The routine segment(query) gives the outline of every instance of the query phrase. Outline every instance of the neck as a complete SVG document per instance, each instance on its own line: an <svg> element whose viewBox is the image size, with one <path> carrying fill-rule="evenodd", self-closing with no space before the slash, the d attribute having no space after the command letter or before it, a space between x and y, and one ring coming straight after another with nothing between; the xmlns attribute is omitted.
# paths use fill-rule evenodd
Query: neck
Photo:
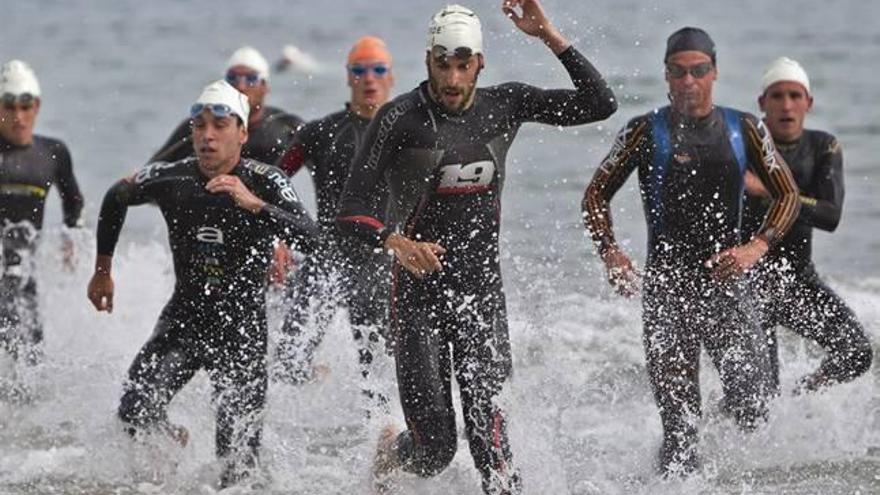
<svg viewBox="0 0 880 495"><path fill-rule="evenodd" d="M261 104L254 106L251 111L248 118L248 126L256 125L263 119L264 111L264 106Z"/></svg>
<svg viewBox="0 0 880 495"><path fill-rule="evenodd" d="M686 107L682 105L675 105L673 102L673 107L679 114L688 119L701 119L711 114L714 109L714 104L710 103L710 104L698 107Z"/></svg>
<svg viewBox="0 0 880 495"><path fill-rule="evenodd" d="M234 158L216 167L205 167L201 161L198 162L200 172L209 179L222 175L230 174L241 161L241 156L239 152Z"/></svg>
<svg viewBox="0 0 880 495"><path fill-rule="evenodd" d="M375 116L382 104L375 105L351 103L349 106L350 111L362 118L370 120Z"/></svg>

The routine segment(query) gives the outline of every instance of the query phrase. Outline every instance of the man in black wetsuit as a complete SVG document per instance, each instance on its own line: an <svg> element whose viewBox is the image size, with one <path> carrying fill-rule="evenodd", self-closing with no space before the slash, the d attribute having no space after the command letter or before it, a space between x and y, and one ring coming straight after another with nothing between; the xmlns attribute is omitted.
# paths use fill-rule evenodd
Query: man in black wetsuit
<svg viewBox="0 0 880 495"><path fill-rule="evenodd" d="M379 481L398 467L425 477L441 472L453 459L457 442L450 376L453 370L460 388L465 430L486 493L519 493L519 476L512 465L502 395L512 367L499 254L500 201L507 152L520 126L527 121L559 126L584 124L605 119L617 109L614 95L600 74L552 25L537 0L507 1L502 8L520 30L543 41L559 59L574 83L575 90L545 90L515 82L488 88L476 88L477 77L484 64L480 21L472 10L456 5L448 6L431 18L425 59L429 77L419 87L385 105L375 117L354 160L337 221L341 229L366 241L371 247L393 250L397 261L393 270L391 325L395 337L398 386L408 429L397 435L389 428L382 437L374 471ZM399 232L386 227L373 213L372 206L386 180L391 196L390 213L403 229Z"/></svg>
<svg viewBox="0 0 880 495"><path fill-rule="evenodd" d="M248 105L245 96L223 80L209 85L192 108L192 140L197 156L170 163L156 162L115 184L105 196L98 224L98 245L95 272L89 285L88 297L99 311L112 311L114 289L111 274L112 255L129 206L152 202L159 206L168 227L176 280L174 292L160 317L155 330L130 367L118 413L131 435L158 430L185 444L187 430L167 423L166 405L200 368L206 370L213 384L216 407L216 453L225 464L220 486L228 486L254 474L260 441L267 380L266 371L267 333L265 306L266 271L272 255L273 241L277 236L309 250L317 228L305 212L282 170L241 156L241 147L247 139Z"/></svg>
<svg viewBox="0 0 880 495"><path fill-rule="evenodd" d="M717 73L714 43L704 30L683 27L668 38L665 65L671 105L632 119L622 130L586 190L583 203L584 220L608 272L609 281L623 295L635 295L639 278L628 256L619 247L613 234L609 203L631 173L636 169L648 228L648 252L642 290L644 341L649 375L660 414L664 433L659 466L664 474L687 473L699 467L696 450L697 424L700 415L699 364L701 345L705 347L719 372L725 397L724 407L742 428L752 429L766 413L768 359L766 343L751 312L751 303L742 277L770 247L781 240L798 214L797 188L785 163L779 157L763 124L750 114L713 104L712 89ZM740 238L744 174L751 169L770 194L771 204L760 228L750 240Z"/></svg>
<svg viewBox="0 0 880 495"><path fill-rule="evenodd" d="M38 81L31 68L22 61L12 60L0 67L0 170L0 226L2 238L2 257L0 261L0 345L16 359L28 364L35 364L40 361L43 330L37 304L37 290L34 275L34 255L38 234L42 227L45 201L51 187L57 183L62 202L64 223L68 227L80 227L83 199L73 173L70 153L62 141L33 134L41 102L41 93ZM65 256L69 256L73 248L65 245Z"/></svg>
<svg viewBox="0 0 880 495"><path fill-rule="evenodd" d="M247 96L251 110L248 125L248 139L242 150L242 157L274 165L287 148L296 130L304 122L298 117L264 103L270 90L269 83L270 70L268 61L255 49L246 45L234 52L227 63L226 81ZM151 162L172 162L195 155L191 142L190 119L184 119L159 151L151 158Z"/></svg>
<svg viewBox="0 0 880 495"><path fill-rule="evenodd" d="M778 149L788 164L799 187L801 209L796 221L786 236L768 254L758 270L759 301L761 305L762 324L770 339L771 376L774 388L778 390L779 373L775 326L780 325L820 344L827 353L818 370L801 379L797 390L814 391L824 386L849 381L865 373L871 366L873 352L865 331L853 312L835 292L821 281L812 262L812 236L814 227L831 232L835 230L841 218L844 194L843 159L840 145L834 136L823 131L804 129L804 120L813 103L809 80L806 72L796 61L783 57L773 62L764 73L759 103L764 115L764 121ZM748 233L756 231L766 211L769 194L762 184L749 175L745 184L749 195L744 221L744 231Z"/></svg>
<svg viewBox="0 0 880 495"><path fill-rule="evenodd" d="M370 367L376 353L381 351L380 333L386 325L390 260L383 250L366 251L356 239L340 235L335 226L336 214L351 162L371 120L388 99L393 86L392 57L381 39L366 35L354 44L347 58L348 85L351 89L351 99L345 109L308 123L300 129L278 165L291 176L304 167L311 173L316 190L318 219L321 230L320 249L304 262L290 286L294 293L291 307L284 320L285 341L279 343L278 356L285 379L296 383L312 376L312 358L338 303L346 304L352 329L358 349L361 372L365 380L369 377ZM385 221L386 202L380 200L370 215ZM380 406L385 400L366 383L364 393ZM303 332L311 313L318 328L313 333Z"/></svg>

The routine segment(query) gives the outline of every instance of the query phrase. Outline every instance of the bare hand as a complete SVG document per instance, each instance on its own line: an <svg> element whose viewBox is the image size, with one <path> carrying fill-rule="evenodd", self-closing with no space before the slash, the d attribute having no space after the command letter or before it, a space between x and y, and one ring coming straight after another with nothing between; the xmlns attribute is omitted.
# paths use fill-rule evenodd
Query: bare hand
<svg viewBox="0 0 880 495"><path fill-rule="evenodd" d="M446 252L445 248L435 243L414 241L398 234L392 234L386 241L385 246L389 249L393 250L399 262L411 273L418 278L422 278L427 274L442 270L442 265L439 260L438 256Z"/></svg>
<svg viewBox="0 0 880 495"><path fill-rule="evenodd" d="M269 270L269 279L270 283L276 286L282 285L286 279L287 275L294 265L294 261L290 251L283 242L276 241L272 259Z"/></svg>
<svg viewBox="0 0 880 495"><path fill-rule="evenodd" d="M706 264L707 267L712 269L712 273L715 278L719 280L728 280L733 279L742 275L753 267L757 262L767 251L769 247L763 239L756 237L747 243L727 249L712 256Z"/></svg>
<svg viewBox="0 0 880 495"><path fill-rule="evenodd" d="M552 49L554 53L558 54L565 50L570 44L550 21L538 0L504 0L502 4L502 11L512 20L516 27L526 34L539 38ZM516 11L520 8L521 14Z"/></svg>
<svg viewBox="0 0 880 495"><path fill-rule="evenodd" d="M617 248L608 248L602 255L603 262L605 263L608 280L618 294L627 297L633 297L639 293L640 277L631 260L628 256Z"/></svg>
<svg viewBox="0 0 880 495"><path fill-rule="evenodd" d="M772 197L769 192L761 180L750 170L746 172L744 179L744 185L746 193L750 196L768 198Z"/></svg>
<svg viewBox="0 0 880 495"><path fill-rule="evenodd" d="M230 195L238 206L255 214L260 212L265 205L264 201L252 193L241 181L237 176L225 174L213 178L207 183L206 188L210 193L225 193Z"/></svg>
<svg viewBox="0 0 880 495"><path fill-rule="evenodd" d="M90 281L88 287L88 297L94 306L99 311L105 311L112 314L113 306L114 283L110 274L96 271Z"/></svg>

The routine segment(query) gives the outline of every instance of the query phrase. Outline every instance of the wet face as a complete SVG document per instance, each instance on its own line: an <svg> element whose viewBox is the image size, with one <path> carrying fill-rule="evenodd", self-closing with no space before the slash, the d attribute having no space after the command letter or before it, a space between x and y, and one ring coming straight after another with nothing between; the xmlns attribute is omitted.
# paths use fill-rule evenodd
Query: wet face
<svg viewBox="0 0 880 495"><path fill-rule="evenodd" d="M206 110L192 119L192 139L194 148L199 161L199 166L206 176L211 177L225 173L232 169L240 160L241 149L248 137L246 129L235 115L223 117L214 116L210 111Z"/></svg>
<svg viewBox="0 0 880 495"><path fill-rule="evenodd" d="M40 101L37 97L26 101L11 98L0 101L0 135L7 141L17 146L25 146L33 143L33 136L34 128L40 105Z"/></svg>
<svg viewBox="0 0 880 495"><path fill-rule="evenodd" d="M682 114L693 117L703 117L711 112L713 105L713 98L712 94L714 82L717 78L717 70L708 54L698 51L683 51L671 55L666 62L665 78L668 84L670 101L674 109Z"/></svg>
<svg viewBox="0 0 880 495"><path fill-rule="evenodd" d="M348 75L348 85L351 89L351 103L356 109L376 110L388 101L394 80L390 64L378 59L370 59L350 64L347 69Z"/></svg>
<svg viewBox="0 0 880 495"><path fill-rule="evenodd" d="M259 76L258 72L247 66L241 65L237 65L228 69L226 76L226 80L240 92L246 95L253 115L257 115L258 110L262 108L265 99L269 91L269 87L267 82Z"/></svg>
<svg viewBox="0 0 880 495"><path fill-rule="evenodd" d="M476 54L466 58L456 56L448 57L432 57L429 53L426 58L431 94L438 103L451 113L460 113L466 109L472 104L478 76L483 64L482 54Z"/></svg>
<svg viewBox="0 0 880 495"><path fill-rule="evenodd" d="M799 83L791 81L780 81L770 86L758 100L761 109L764 113L764 120L775 141L783 142L793 142L800 138L804 128L804 122L808 111L812 108L813 98L807 93L806 88Z"/></svg>

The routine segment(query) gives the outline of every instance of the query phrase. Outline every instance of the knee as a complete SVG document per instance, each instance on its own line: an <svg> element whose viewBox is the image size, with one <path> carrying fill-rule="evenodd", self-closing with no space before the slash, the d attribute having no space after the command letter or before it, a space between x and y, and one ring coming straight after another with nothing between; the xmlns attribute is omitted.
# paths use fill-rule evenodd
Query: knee
<svg viewBox="0 0 880 495"><path fill-rule="evenodd" d="M850 358L851 362L851 373L853 378L862 375L870 369L873 359L874 353L869 341L866 338L861 342L851 352Z"/></svg>
<svg viewBox="0 0 880 495"><path fill-rule="evenodd" d="M427 434L419 434L412 432L416 447L416 451L411 466L414 473L423 477L431 477L443 471L452 461L455 455L457 446L457 437L454 422L450 428L439 428Z"/></svg>
<svg viewBox="0 0 880 495"><path fill-rule="evenodd" d="M433 439L423 446L423 455L422 462L420 462L416 473L420 476L425 477L435 476L444 470L452 461L456 452L456 439L454 434L451 439L446 438L440 439Z"/></svg>

